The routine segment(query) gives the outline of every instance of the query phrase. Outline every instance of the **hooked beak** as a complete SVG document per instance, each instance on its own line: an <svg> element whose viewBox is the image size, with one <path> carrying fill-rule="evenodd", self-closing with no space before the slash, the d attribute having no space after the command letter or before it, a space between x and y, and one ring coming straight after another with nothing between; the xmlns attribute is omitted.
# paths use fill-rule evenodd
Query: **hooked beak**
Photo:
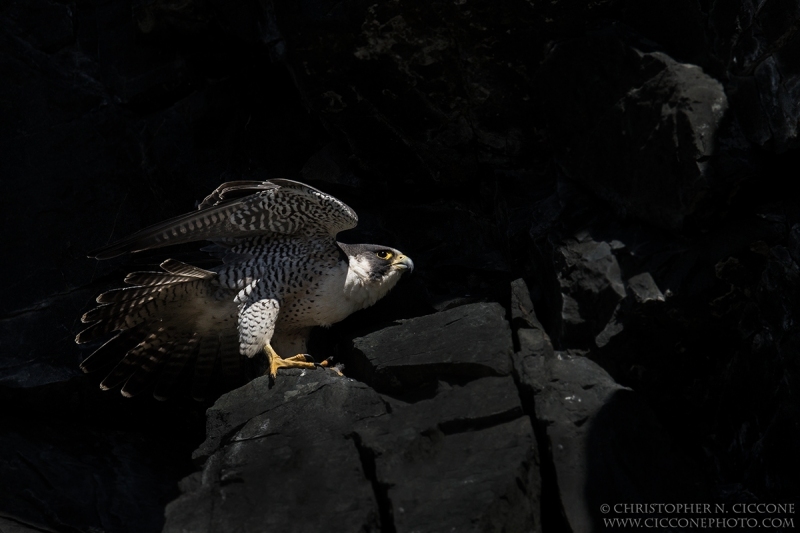
<svg viewBox="0 0 800 533"><path fill-rule="evenodd" d="M407 270L412 273L414 267L414 263L410 258L402 254L397 256L395 260L393 261L392 266L402 270Z"/></svg>

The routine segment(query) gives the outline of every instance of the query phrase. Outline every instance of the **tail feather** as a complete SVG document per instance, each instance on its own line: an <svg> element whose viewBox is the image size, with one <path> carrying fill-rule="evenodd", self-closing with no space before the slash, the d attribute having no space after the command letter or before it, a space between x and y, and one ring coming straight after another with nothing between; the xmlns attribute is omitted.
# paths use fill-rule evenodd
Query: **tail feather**
<svg viewBox="0 0 800 533"><path fill-rule="evenodd" d="M166 302L154 298L132 305L125 302L123 304L102 306L87 313L81 318L83 322L96 322L76 336L76 343L81 344L94 340L114 331L122 331L152 320L156 317L162 316L168 306Z"/></svg>
<svg viewBox="0 0 800 533"><path fill-rule="evenodd" d="M81 322L88 323L98 321L119 321L120 318L137 320L140 315L147 316L158 314L161 308L171 303L183 300L192 295L202 292L206 284L205 280L198 280L190 277L190 281L165 286L151 287L134 287L130 299L124 296L119 298L127 298L121 301L102 305L84 314Z"/></svg>
<svg viewBox="0 0 800 533"><path fill-rule="evenodd" d="M193 276L180 276L167 272L132 272L125 277L124 281L126 284L140 286L149 286L166 285L185 282L194 280Z"/></svg>
<svg viewBox="0 0 800 533"><path fill-rule="evenodd" d="M139 326L127 330L121 331L102 345L91 354L81 363L80 367L83 372L88 373L96 371L118 362L119 358L119 353L126 353L140 342L142 335L142 328Z"/></svg>
<svg viewBox="0 0 800 533"><path fill-rule="evenodd" d="M161 342L157 348L149 350L144 354L145 358L141 362L137 369L127 379L121 390L122 395L128 397L132 397L148 388L153 384L160 369L175 351L175 342Z"/></svg>
<svg viewBox="0 0 800 533"><path fill-rule="evenodd" d="M216 275L215 272L202 269L173 259L169 259L161 263L161 268L170 273L175 275L191 277L202 279L208 279L212 278Z"/></svg>
<svg viewBox="0 0 800 533"><path fill-rule="evenodd" d="M83 323L92 323L100 321L112 321L115 323L124 318L135 317L137 313L150 304L149 312L155 311L154 306L158 306L159 302L155 301L158 297L158 293L152 291L149 295L135 300L121 302L113 304L103 305L87 312L80 318Z"/></svg>
<svg viewBox="0 0 800 533"><path fill-rule="evenodd" d="M115 321L97 322L91 325L79 333L74 341L78 344L83 344L100 339L111 333L118 331L123 331L138 326L147 322L146 320L140 320L136 322L132 321L128 322Z"/></svg>
<svg viewBox="0 0 800 533"><path fill-rule="evenodd" d="M115 289L108 291L97 296L96 301L99 304L106 304L123 302L135 300L152 296L158 289L150 286L144 287L138 287L134 287Z"/></svg>
<svg viewBox="0 0 800 533"><path fill-rule="evenodd" d="M114 331L125 330L152 319L153 317L168 318L178 303L190 299L200 293L207 292L207 280L200 280L193 278L188 278L192 281L149 289L145 287L135 287L143 296L135 299L102 305L84 314L81 320L85 323L94 323L76 337L76 342L80 344L94 340Z"/></svg>
<svg viewBox="0 0 800 533"><path fill-rule="evenodd" d="M228 384L237 384L241 378L237 323L238 307L234 300L236 292L219 286L216 273L171 260L163 263L164 272L145 272L130 274L126 282L144 283L129 288L112 290L98 297L99 306L85 314L82 319L90 325L76 337L76 342L85 343L117 331L115 336L86 359L80 366L87 372L103 368L122 352L124 356L100 383L105 390L121 386L122 395L131 396L155 385L154 395L161 399L168 397L171 389L184 373L194 354L198 352L193 395L202 396L209 385L218 357L224 360L223 377Z"/></svg>
<svg viewBox="0 0 800 533"><path fill-rule="evenodd" d="M151 333L135 347L127 352L124 357L104 379L99 386L104 390L108 390L116 387L126 382L130 377L139 368L151 357L155 357L158 349L162 342L158 336L164 332L164 327L158 327L155 332Z"/></svg>

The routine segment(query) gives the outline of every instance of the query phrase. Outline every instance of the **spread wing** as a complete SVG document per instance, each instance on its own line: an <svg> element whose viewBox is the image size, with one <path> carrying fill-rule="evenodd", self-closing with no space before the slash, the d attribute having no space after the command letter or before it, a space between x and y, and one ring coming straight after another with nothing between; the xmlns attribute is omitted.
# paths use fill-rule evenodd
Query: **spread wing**
<svg viewBox="0 0 800 533"><path fill-rule="evenodd" d="M199 205L198 210L149 227L113 244L91 252L90 257L105 259L114 257L127 253L200 240L221 240L259 235L278 234L288 235L303 231L319 232L334 237L340 232L355 227L358 220L356 213L348 206L334 197L307 185L291 180L276 179L269 181L235 181L222 184Z"/></svg>

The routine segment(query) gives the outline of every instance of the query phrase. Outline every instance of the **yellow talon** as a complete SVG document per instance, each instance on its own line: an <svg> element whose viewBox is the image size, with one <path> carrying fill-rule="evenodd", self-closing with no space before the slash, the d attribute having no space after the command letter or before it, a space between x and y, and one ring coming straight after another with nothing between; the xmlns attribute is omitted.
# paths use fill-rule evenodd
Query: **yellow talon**
<svg viewBox="0 0 800 533"><path fill-rule="evenodd" d="M337 366L332 366L332 358L329 358L318 364L313 362L308 361L307 354L297 354L291 357L285 358L280 357L268 343L263 349L267 355L269 363L269 374L275 380L278 368L314 368L319 367L328 368L340 376L344 376Z"/></svg>
<svg viewBox="0 0 800 533"><path fill-rule="evenodd" d="M311 362L307 362L305 354L298 354L286 359L280 357L268 343L264 349L269 361L270 370L269 371L271 378L276 379L278 368L315 368L316 364Z"/></svg>

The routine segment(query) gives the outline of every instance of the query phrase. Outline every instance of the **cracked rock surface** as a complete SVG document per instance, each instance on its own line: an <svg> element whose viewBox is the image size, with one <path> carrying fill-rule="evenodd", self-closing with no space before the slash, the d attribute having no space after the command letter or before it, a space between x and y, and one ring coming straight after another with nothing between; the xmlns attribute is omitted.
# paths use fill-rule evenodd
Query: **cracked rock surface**
<svg viewBox="0 0 800 533"><path fill-rule="evenodd" d="M325 370L286 372L271 388L265 376L221 397L207 413L206 439L193 456L204 463L201 470L181 481L182 496L168 506L165 531L253 531L272 530L317 531L321 528L337 531L437 531L538 530L540 526L538 454L530 418L524 415L513 377L508 375L511 363L511 333L498 305L475 304L405 322L387 330L404 329L396 335L375 334L355 340L355 346L370 346L370 353L388 354L387 360L412 361L402 372L425 396L400 398L382 394L366 384ZM469 364L472 355L481 354L481 344L469 349L462 345L465 331L480 332L473 324L484 324L483 334L498 341L497 366L506 376L487 376L483 369L475 373L433 374L426 365L413 365L414 354L426 347L454 366ZM431 320L452 326L439 331L439 346L430 347L424 334ZM309 505L309 511L297 517L274 509ZM488 327L493 321L499 332Z"/></svg>
<svg viewBox="0 0 800 533"><path fill-rule="evenodd" d="M463 386L446 387L433 398L408 405L395 405L389 416L361 421L355 429L360 448L373 465L376 483L384 492L394 531L536 531L540 526L538 458L530 420L524 416L511 377L478 379Z"/></svg>
<svg viewBox="0 0 800 533"><path fill-rule="evenodd" d="M380 396L364 384L336 376L333 372L320 370L307 372L293 371L283 375L274 388L268 388L269 377L262 377L222 397L208 412L207 438L195 455L206 459L202 470L181 481L182 495L167 507L165 531L319 531L321 527L331 531L380 530L380 514L377 500L364 470L358 450L350 434L355 423L365 418L385 415L386 407ZM289 508L297 509L297 514L281 511ZM346 496L339 491L347 486Z"/></svg>
<svg viewBox="0 0 800 533"><path fill-rule="evenodd" d="M10 0L0 3L0 206L3 214L0 319L0 531L130 532L177 531L507 531L576 532L604 530L599 504L667 502L720 504L800 501L800 365L800 200L793 187L800 158L798 131L800 72L800 1L619 0L538 2L391 0L378 2L219 0ZM168 257L210 269L218 264L194 244L96 262L86 252L188 210L224 180L299 179L338 197L358 212L359 226L337 237L343 242L385 243L413 257L416 269L375 306L313 333L309 350L318 361L332 356L346 376L327 371L283 372L272 387L264 377L200 403L179 397L161 403L145 394L130 400L98 390L99 376L81 374L77 364L97 346L75 346L81 315L130 271L151 270Z"/></svg>

